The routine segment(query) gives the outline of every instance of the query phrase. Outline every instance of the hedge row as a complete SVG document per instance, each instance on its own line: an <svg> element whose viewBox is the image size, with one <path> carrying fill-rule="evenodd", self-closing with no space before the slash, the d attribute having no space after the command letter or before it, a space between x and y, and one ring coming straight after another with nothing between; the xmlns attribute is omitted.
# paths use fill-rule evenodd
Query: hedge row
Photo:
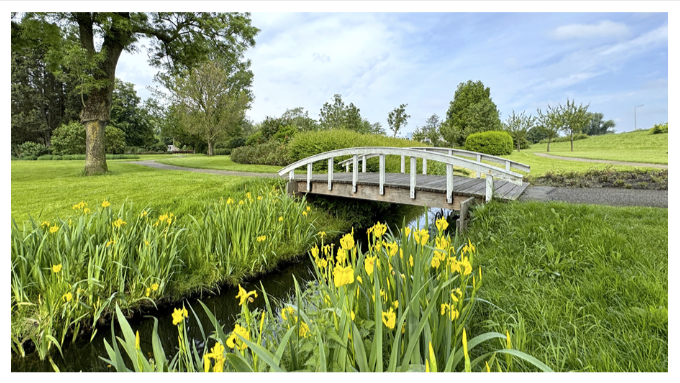
<svg viewBox="0 0 680 383"><path fill-rule="evenodd" d="M231 160L237 163L246 164L273 165L276 166L285 166L293 162L290 157L288 146L275 140L272 140L265 143L253 146L244 146L237 148L231 149Z"/></svg>
<svg viewBox="0 0 680 383"><path fill-rule="evenodd" d="M11 157L11 160L48 160L85 160L85 155L77 155L43 155L38 157L34 156L26 156L18 158L14 156ZM127 159L137 159L140 157L137 155L126 155L118 154L114 155L110 154L106 154L106 160Z"/></svg>

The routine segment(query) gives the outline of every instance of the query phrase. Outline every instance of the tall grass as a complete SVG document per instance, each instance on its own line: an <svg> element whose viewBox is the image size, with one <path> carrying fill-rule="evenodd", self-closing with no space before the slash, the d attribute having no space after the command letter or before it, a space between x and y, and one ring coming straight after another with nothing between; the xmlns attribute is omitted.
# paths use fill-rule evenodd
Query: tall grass
<svg viewBox="0 0 680 383"><path fill-rule="evenodd" d="M248 192L245 200L234 201L231 197L225 200L205 204L201 214L180 219L170 212L157 212L148 208L137 211L124 203L115 211L108 201L98 202L96 208L83 202L72 207L80 215L71 219L39 222L32 220L21 227L13 221L11 236L11 262L12 348L18 354L25 355L24 344L30 338L43 360L53 346L60 348L68 338L75 340L82 329L88 331L94 329L99 319L112 313L112 302L127 310L153 303L164 298L173 300L193 291L214 288L224 283L237 283L243 279L271 269L281 262L299 255L309 248L315 235L312 217L319 216L303 200L296 201L275 188Z"/></svg>
<svg viewBox="0 0 680 383"><path fill-rule="evenodd" d="M510 333L487 332L473 336L468 330L483 280L481 270L473 271L475 246L444 234L448 222L439 219L436 234L432 239L426 230L405 228L396 237L386 233L386 226L379 223L369 230L369 250L365 253L358 249L352 234L344 235L336 252L331 244L312 248L311 255L315 265L316 281L303 293L296 281L296 300L273 309L264 290L259 294L241 289L238 295L242 311L233 329L224 329L204 304L203 306L215 330L208 338L204 336L205 351L199 355L196 345L188 343L184 319L190 312L184 308L175 310L172 321L178 328L179 351L169 362L159 344L157 330L143 336L152 336L153 353L141 348L124 316L118 311L118 321L124 337L106 343L108 357L101 357L119 371L228 371L250 372L271 371L354 371L369 372L424 371L428 372L516 370L516 359L546 371L551 369L535 358L513 348ZM266 310L251 312L247 304L255 299L265 299ZM483 344L493 344L489 352L478 352ZM154 356L148 360L145 351Z"/></svg>

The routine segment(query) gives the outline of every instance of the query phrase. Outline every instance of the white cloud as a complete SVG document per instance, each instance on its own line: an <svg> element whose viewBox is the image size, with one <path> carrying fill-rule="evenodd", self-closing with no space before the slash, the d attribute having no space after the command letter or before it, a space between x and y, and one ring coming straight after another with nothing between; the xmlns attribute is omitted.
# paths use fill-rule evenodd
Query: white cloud
<svg viewBox="0 0 680 383"><path fill-rule="evenodd" d="M663 26L648 32L632 40L617 44L601 52L602 55L619 54L625 54L638 53L643 50L660 43L667 43L668 39L668 25Z"/></svg>
<svg viewBox="0 0 680 383"><path fill-rule="evenodd" d="M628 36L630 33L629 28L624 24L605 20L597 24L574 24L559 26L552 32L552 36L557 39L582 39L605 38L622 38Z"/></svg>

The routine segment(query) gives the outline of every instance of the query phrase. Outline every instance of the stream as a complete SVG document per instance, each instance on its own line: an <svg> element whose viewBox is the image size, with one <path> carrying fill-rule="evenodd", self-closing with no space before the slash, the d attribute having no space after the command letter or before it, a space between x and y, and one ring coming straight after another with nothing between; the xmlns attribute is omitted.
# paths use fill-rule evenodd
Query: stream
<svg viewBox="0 0 680 383"><path fill-rule="evenodd" d="M201 298L197 297L183 301L190 314L185 323L190 344L195 341L197 350L201 355L203 348L203 337L196 321L196 315L201 323L207 337L212 333L213 328L204 310L198 301L200 299L212 312L227 333L232 328L236 317L241 311L236 298L238 287L226 287L221 289L217 295L205 295ZM51 356L54 362L61 371L78 372L113 372L116 368L110 367L99 356L108 357L103 340L111 344L112 340L111 327L107 325L99 328L91 343L88 335L80 337L74 344L64 344L63 349L63 359L57 350L52 350ZM260 283L265 290L274 309L272 298L285 301L294 296L294 275L302 289L306 282L315 278L312 263L307 255L303 255L296 261L282 265L280 269L255 280L242 283L242 287L249 291L256 289L259 297L248 306L251 310L264 308L265 303L262 297ZM181 302L174 305L169 305L152 311L145 315L137 315L128 321L134 332L139 331L141 338L141 348L145 353L152 350L151 339L154 323L153 317L158 318L158 333L169 361L178 352L177 327L172 324L172 314L175 307L181 307ZM40 360L36 351L22 358L12 352L11 365L11 372L53 372L54 370L48 359ZM455 227L454 211L430 208L427 212L411 218L407 217L407 226L424 228L427 217L431 232L436 232L434 221L443 215L450 222L449 230L453 231ZM355 230L355 238L363 250L367 241L366 229ZM387 223L394 234L402 220L393 224ZM116 336L122 337L117 321L115 325ZM195 316L189 306L193 308Z"/></svg>

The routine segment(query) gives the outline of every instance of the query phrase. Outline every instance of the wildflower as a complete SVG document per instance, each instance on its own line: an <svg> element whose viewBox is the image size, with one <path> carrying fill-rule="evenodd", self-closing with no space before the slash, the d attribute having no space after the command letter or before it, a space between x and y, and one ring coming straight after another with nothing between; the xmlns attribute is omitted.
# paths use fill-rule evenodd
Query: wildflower
<svg viewBox="0 0 680 383"><path fill-rule="evenodd" d="M406 333L405 332L405 323L403 323L401 331L402 334Z"/></svg>
<svg viewBox="0 0 680 383"><path fill-rule="evenodd" d="M438 268L440 265L440 261L439 257L435 254L432 259L431 263L431 267L434 268Z"/></svg>
<svg viewBox="0 0 680 383"><path fill-rule="evenodd" d="M388 227L384 224L380 224L382 223L378 222L373 226L372 230L374 237L379 238L381 238L385 233Z"/></svg>
<svg viewBox="0 0 680 383"><path fill-rule="evenodd" d="M167 222L169 226L172 222L172 218L168 218L167 221Z"/></svg>
<svg viewBox="0 0 680 383"><path fill-rule="evenodd" d="M60 272L62 268L62 264L61 263L57 265L53 265L52 267L52 271L55 273L59 273Z"/></svg>
<svg viewBox="0 0 680 383"><path fill-rule="evenodd" d="M106 200L105 200L103 201L101 206L104 208L108 207L112 204Z"/></svg>
<svg viewBox="0 0 680 383"><path fill-rule="evenodd" d="M445 315L448 310L448 317L449 317L451 321L453 321L459 317L459 312L454 308L456 307L445 303L441 305L441 316Z"/></svg>
<svg viewBox="0 0 680 383"><path fill-rule="evenodd" d="M353 237L353 231L351 235L350 233L344 235L340 240L340 244L342 248L346 250L350 250L354 247L355 243Z"/></svg>
<svg viewBox="0 0 680 383"><path fill-rule="evenodd" d="M258 236L257 238L257 242L262 242L266 240L266 236L262 235L264 236Z"/></svg>
<svg viewBox="0 0 680 383"><path fill-rule="evenodd" d="M50 226L50 222L48 221L43 221L40 226L43 227L48 227Z"/></svg>
<svg viewBox="0 0 680 383"><path fill-rule="evenodd" d="M257 199L258 201L262 200L262 196L258 196Z"/></svg>
<svg viewBox="0 0 680 383"><path fill-rule="evenodd" d="M251 194L252 193L248 192L246 194L247 199L251 200L252 198Z"/></svg>
<svg viewBox="0 0 680 383"><path fill-rule="evenodd" d="M414 231L414 237L415 241L419 244L424 245L426 244L429 238L429 233L427 229L422 229L418 231Z"/></svg>
<svg viewBox="0 0 680 383"><path fill-rule="evenodd" d="M91 210L88 208L84 208L83 211L84 214L86 214L90 212Z"/></svg>
<svg viewBox="0 0 680 383"><path fill-rule="evenodd" d="M448 260L448 264L451 268L451 272L453 273L458 272L460 273L461 271L460 264L456 259L455 257L449 257Z"/></svg>
<svg viewBox="0 0 680 383"><path fill-rule="evenodd" d="M150 244L150 242L146 240L144 242L145 246L149 246Z"/></svg>
<svg viewBox="0 0 680 383"><path fill-rule="evenodd" d="M151 289L150 288L146 288L145 296L148 297L150 296Z"/></svg>
<svg viewBox="0 0 680 383"><path fill-rule="evenodd" d="M410 256L409 259L410 266L413 267L414 263L413 256Z"/></svg>
<svg viewBox="0 0 680 383"><path fill-rule="evenodd" d="M281 310L281 315L284 320L287 320L288 316L289 315L293 314L295 311L295 309L293 307L289 306Z"/></svg>
<svg viewBox="0 0 680 383"><path fill-rule="evenodd" d="M209 371L210 363L210 359L215 359L215 365L213 371L216 372L223 372L223 364L225 360L224 355L224 346L218 341L212 349L211 347L211 352L204 355L204 371L207 372Z"/></svg>
<svg viewBox="0 0 680 383"><path fill-rule="evenodd" d="M68 292L62 296L62 299L66 302L68 302L72 300L72 293L70 292Z"/></svg>
<svg viewBox="0 0 680 383"><path fill-rule="evenodd" d="M140 350L140 338L139 333L140 332L136 331L135 342L135 348L138 350Z"/></svg>
<svg viewBox="0 0 680 383"><path fill-rule="evenodd" d="M58 231L59 229L59 227L55 225L51 227L50 228L50 233L54 233Z"/></svg>
<svg viewBox="0 0 680 383"><path fill-rule="evenodd" d="M244 350L248 346L237 336L239 335L249 341L249 331L245 328L237 324L236 324L231 336L227 340L227 346L231 348L236 348L240 350Z"/></svg>
<svg viewBox="0 0 680 383"><path fill-rule="evenodd" d="M440 237L442 238L437 237L435 241L435 245L437 249L442 250L446 250L448 247L450 243L446 238Z"/></svg>
<svg viewBox="0 0 680 383"><path fill-rule="evenodd" d="M173 321L173 325L177 325L181 322L183 322L184 318L188 317L188 313L186 309L184 308L181 309L175 308L173 313L172 315Z"/></svg>
<svg viewBox="0 0 680 383"><path fill-rule="evenodd" d="M85 201L81 201L80 203L73 205L72 209L76 209L80 210L87 206L87 203L83 202Z"/></svg>
<svg viewBox="0 0 680 383"><path fill-rule="evenodd" d="M283 217L281 215L278 219L279 222L282 222L283 221Z"/></svg>
<svg viewBox="0 0 680 383"><path fill-rule="evenodd" d="M229 205L231 204L234 203L234 200L230 197L229 197L226 202L228 206Z"/></svg>
<svg viewBox="0 0 680 383"><path fill-rule="evenodd" d="M443 217L437 220L436 221L436 226L438 230L440 233L445 230L447 229L448 225L449 225L447 221Z"/></svg>
<svg viewBox="0 0 680 383"><path fill-rule="evenodd" d="M310 331L310 330L307 324L301 321L299 329L299 336L304 338L305 337L307 336Z"/></svg>
<svg viewBox="0 0 680 383"><path fill-rule="evenodd" d="M460 263L461 273L466 276L470 274L472 271L472 267L467 257L463 257L462 261Z"/></svg>
<svg viewBox="0 0 680 383"><path fill-rule="evenodd" d="M318 258L319 253L319 249L317 245L315 243L315 245L311 250L312 255L314 258Z"/></svg>
<svg viewBox="0 0 680 383"><path fill-rule="evenodd" d="M236 298L240 298L239 306L243 305L250 296L254 295L254 297L257 297L257 293L255 290L248 292L239 285L239 292Z"/></svg>
<svg viewBox="0 0 680 383"><path fill-rule="evenodd" d="M243 199L242 201L241 199L239 202L239 205L243 205L244 203Z"/></svg>
<svg viewBox="0 0 680 383"><path fill-rule="evenodd" d="M367 256L364 262L364 266L366 271L369 276L373 274L376 256L370 257L371 256Z"/></svg>
<svg viewBox="0 0 680 383"><path fill-rule="evenodd" d="M390 308L389 312L385 313L384 311L382 314L382 320L385 325L386 326L391 329L395 329L396 315L394 312L393 308Z"/></svg>
<svg viewBox="0 0 680 383"><path fill-rule="evenodd" d="M452 290L451 294L451 298L453 302L458 302L459 300L462 296L462 292L459 287L458 289Z"/></svg>
<svg viewBox="0 0 680 383"><path fill-rule="evenodd" d="M146 217L148 215L147 211L142 211L142 213L140 213L140 217Z"/></svg>
<svg viewBox="0 0 680 383"><path fill-rule="evenodd" d="M409 227L405 227L404 230L405 236L407 237L409 236L411 232L411 228Z"/></svg>
<svg viewBox="0 0 680 383"><path fill-rule="evenodd" d="M400 259L403 259L403 249L399 249L400 257Z"/></svg>
<svg viewBox="0 0 680 383"><path fill-rule="evenodd" d="M484 363L486 363L486 371L489 372L490 372L490 368L488 364L488 361Z"/></svg>
<svg viewBox="0 0 680 383"><path fill-rule="evenodd" d="M361 276L357 276L357 278L356 278L359 283L362 283L363 282Z"/></svg>
<svg viewBox="0 0 680 383"><path fill-rule="evenodd" d="M327 234L323 231L321 231L317 234L322 238L324 238L326 235Z"/></svg>
<svg viewBox="0 0 680 383"><path fill-rule="evenodd" d="M508 331L506 329L506 343L507 349L511 349L512 347L511 339Z"/></svg>
<svg viewBox="0 0 680 383"><path fill-rule="evenodd" d="M320 259L316 261L316 263L319 268L323 268L327 267L328 261L325 259Z"/></svg>
<svg viewBox="0 0 680 383"><path fill-rule="evenodd" d="M158 219L159 221L160 222L165 221L170 217L166 214L161 215Z"/></svg>
<svg viewBox="0 0 680 383"><path fill-rule="evenodd" d="M399 301L397 300L393 302L392 305L396 310L399 306Z"/></svg>
<svg viewBox="0 0 680 383"><path fill-rule="evenodd" d="M307 212L311 211L311 207L309 206L307 206L306 209Z"/></svg>
<svg viewBox="0 0 680 383"><path fill-rule="evenodd" d="M347 284L354 282L354 271L350 265L346 266L347 267L336 266L333 271L334 276L334 283L336 288L340 287Z"/></svg>
<svg viewBox="0 0 680 383"><path fill-rule="evenodd" d="M351 319L353 322L355 318L355 314L354 311L351 311Z"/></svg>
<svg viewBox="0 0 680 383"><path fill-rule="evenodd" d="M347 250L340 248L338 251L336 259L337 259L337 263L338 265L342 264L344 265L347 259Z"/></svg>
<svg viewBox="0 0 680 383"><path fill-rule="evenodd" d="M463 329L463 338L462 343L463 341L463 347L464 355L466 359L469 358L468 353L467 342L467 338L466 331L467 330Z"/></svg>
<svg viewBox="0 0 680 383"><path fill-rule="evenodd" d="M117 228L119 228L123 225L127 225L125 224L127 223L120 218L117 219L117 220L111 224Z"/></svg>
<svg viewBox="0 0 680 383"><path fill-rule="evenodd" d="M377 241L374 246L375 251L378 252L381 250L383 243L383 241Z"/></svg>
<svg viewBox="0 0 680 383"><path fill-rule="evenodd" d="M153 291L157 291L159 287L159 284L157 283L153 283L151 286L151 290Z"/></svg>
<svg viewBox="0 0 680 383"><path fill-rule="evenodd" d="M398 248L398 244L396 242L392 242L392 243L385 244L385 248L387 253L390 257L394 256L397 252Z"/></svg>
<svg viewBox="0 0 680 383"><path fill-rule="evenodd" d="M115 243L115 241L113 240L109 240L106 245L106 247L109 247L110 245Z"/></svg>

